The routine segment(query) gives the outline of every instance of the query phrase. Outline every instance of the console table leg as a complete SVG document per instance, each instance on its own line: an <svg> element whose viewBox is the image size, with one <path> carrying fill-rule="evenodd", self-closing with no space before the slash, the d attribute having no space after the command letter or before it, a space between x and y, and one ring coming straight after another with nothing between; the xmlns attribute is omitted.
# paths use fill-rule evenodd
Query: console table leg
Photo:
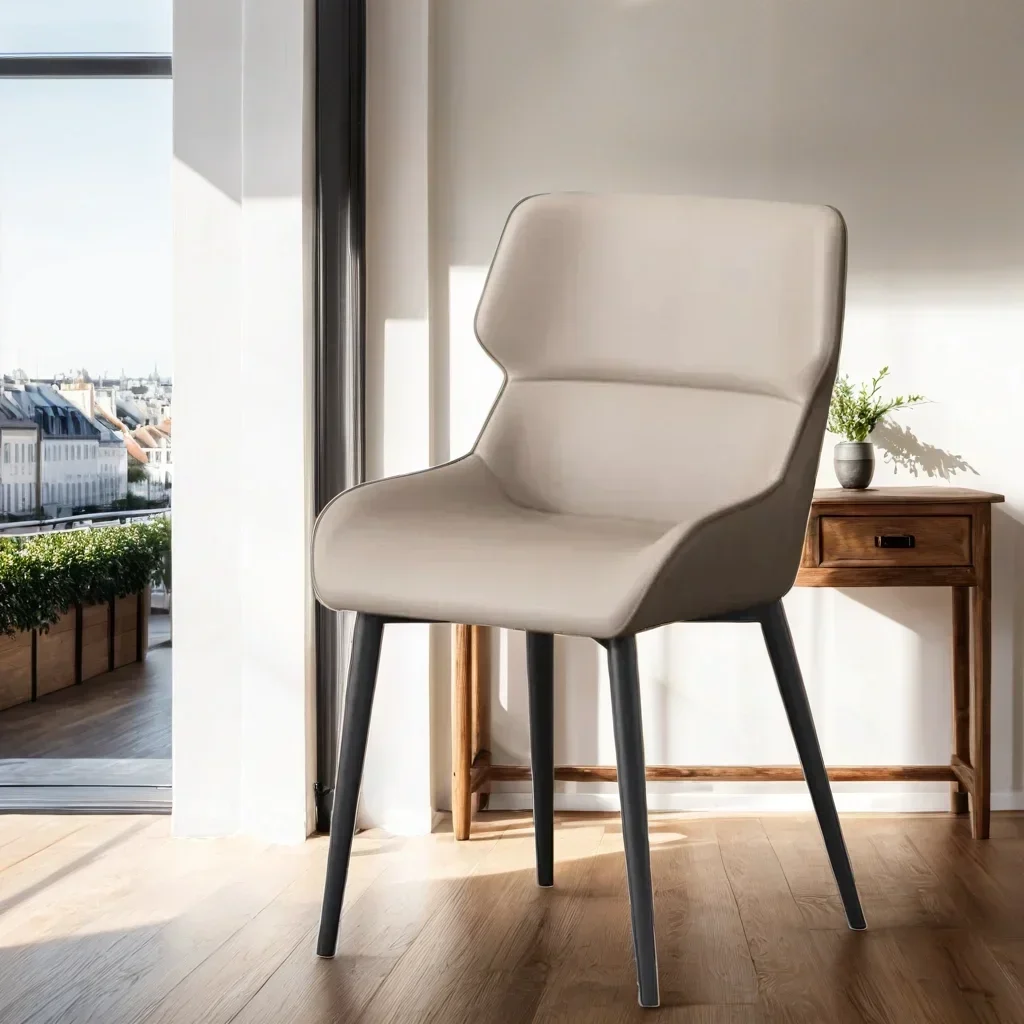
<svg viewBox="0 0 1024 1024"><path fill-rule="evenodd" d="M454 665L451 712L452 716L452 764L451 797L454 836L456 840L465 840L469 838L471 826L472 806L471 780L473 731L471 686L472 680L472 626L457 624L454 628Z"/></svg>
<svg viewBox="0 0 1024 1024"><path fill-rule="evenodd" d="M953 754L966 764L971 764L970 743L970 660L971 656L970 637L970 608L971 592L969 587L952 587L952 682ZM958 781L951 784L951 809L954 814L966 814L968 810L968 790Z"/></svg>
<svg viewBox="0 0 1024 1024"><path fill-rule="evenodd" d="M978 581L972 592L973 672L973 763L975 785L970 803L972 834L975 839L987 839L989 835L990 813L991 681L991 560L990 539L991 509L986 506L973 515L973 549Z"/></svg>

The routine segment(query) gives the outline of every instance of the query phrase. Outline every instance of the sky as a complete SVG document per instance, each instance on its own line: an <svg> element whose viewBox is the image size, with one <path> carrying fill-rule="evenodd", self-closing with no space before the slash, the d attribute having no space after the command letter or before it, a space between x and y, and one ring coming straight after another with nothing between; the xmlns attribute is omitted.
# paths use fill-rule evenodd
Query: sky
<svg viewBox="0 0 1024 1024"><path fill-rule="evenodd" d="M38 377L85 368L92 374L148 375L157 366L162 374L171 374L171 226L172 86L170 80L0 80L0 371L19 369ZM35 52L169 52L171 47L171 0L0 0L0 54Z"/></svg>

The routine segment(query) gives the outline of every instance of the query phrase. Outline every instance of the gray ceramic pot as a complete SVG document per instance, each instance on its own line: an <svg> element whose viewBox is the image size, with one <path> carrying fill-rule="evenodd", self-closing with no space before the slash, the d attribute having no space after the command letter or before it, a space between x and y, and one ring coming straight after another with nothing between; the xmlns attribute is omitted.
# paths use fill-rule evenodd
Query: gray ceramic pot
<svg viewBox="0 0 1024 1024"><path fill-rule="evenodd" d="M875 468L874 445L869 442L840 442L834 448L834 466L837 478L842 487L848 489L865 489L870 486Z"/></svg>

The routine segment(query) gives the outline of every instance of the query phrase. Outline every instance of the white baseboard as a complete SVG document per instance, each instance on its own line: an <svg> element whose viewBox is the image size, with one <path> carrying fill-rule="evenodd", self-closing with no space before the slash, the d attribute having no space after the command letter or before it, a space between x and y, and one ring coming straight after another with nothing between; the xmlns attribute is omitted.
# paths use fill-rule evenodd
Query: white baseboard
<svg viewBox="0 0 1024 1024"><path fill-rule="evenodd" d="M812 805L807 791L801 792L660 792L656 789L648 789L648 807L650 811L662 811L718 813L761 813L812 812ZM873 812L893 813L908 812L947 812L949 808L949 788L943 783L940 789L895 790L893 786L865 791L843 792L839 783L833 790L838 811L846 813ZM554 806L557 811L600 812L619 812L619 803L617 793L555 793ZM491 793L488 806L492 810L532 810L532 797L528 791L500 791ZM992 810L997 811L1024 810L1024 791L992 793Z"/></svg>

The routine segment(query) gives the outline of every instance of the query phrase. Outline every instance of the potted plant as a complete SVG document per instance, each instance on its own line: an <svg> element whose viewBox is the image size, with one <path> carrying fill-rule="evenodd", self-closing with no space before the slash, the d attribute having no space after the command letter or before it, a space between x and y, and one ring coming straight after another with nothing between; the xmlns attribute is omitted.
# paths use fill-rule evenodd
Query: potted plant
<svg viewBox="0 0 1024 1024"><path fill-rule="evenodd" d="M841 486L848 489L865 489L871 484L875 466L874 447L868 438L880 420L894 411L917 404L925 400L924 396L916 394L885 399L880 394L882 382L890 374L887 365L867 384L856 386L850 382L848 375L838 378L835 384L829 410L828 431L843 438L834 448L834 464L836 475Z"/></svg>

